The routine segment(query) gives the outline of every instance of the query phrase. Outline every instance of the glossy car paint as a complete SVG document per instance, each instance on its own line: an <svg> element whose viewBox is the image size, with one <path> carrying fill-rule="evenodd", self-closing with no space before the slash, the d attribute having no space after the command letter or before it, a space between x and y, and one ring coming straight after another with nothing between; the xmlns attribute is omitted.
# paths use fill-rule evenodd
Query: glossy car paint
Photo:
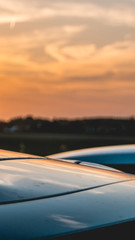
<svg viewBox="0 0 135 240"><path fill-rule="evenodd" d="M0 160L4 160L17 159L27 159L25 158L30 159L34 159L32 158L36 159L38 158L42 159L43 157L33 155L29 154L22 153L11 151L4 150L0 149Z"/></svg>
<svg viewBox="0 0 135 240"><path fill-rule="evenodd" d="M102 160L102 164L115 163L113 164L128 163L134 163L135 165L135 145L124 145L120 146L104 147L91 148L79 150L70 151L46 156L55 159L68 159L84 161L89 161L97 163L101 163Z"/></svg>
<svg viewBox="0 0 135 240"><path fill-rule="evenodd" d="M15 204L0 205L0 239L3 240L17 239L21 240L30 239L49 239L55 236L68 235L66 234L72 233L98 228L102 226L106 226L120 223L129 221L135 219L135 181L128 181L97 188L86 191L73 194L45 199L27 202L22 202Z"/></svg>
<svg viewBox="0 0 135 240"><path fill-rule="evenodd" d="M0 203L12 202L21 201L39 198L50 197L57 195L65 194L87 189L117 182L132 179L134 178L134 176L107 170L101 169L94 167L82 166L71 163L64 162L55 160L39 159L19 159L15 160L10 160L0 161L0 198Z"/></svg>
<svg viewBox="0 0 135 240"><path fill-rule="evenodd" d="M63 236L72 233L80 232L97 228L104 226L108 226L124 222L135 220L135 175L98 168L94 166L85 166L58 160L49 160L41 158L37 159L33 156L28 158L22 154L13 154L11 159L7 152L5 159L0 161L0 235L0 240L19 240L50 239L57 236Z"/></svg>
<svg viewBox="0 0 135 240"><path fill-rule="evenodd" d="M102 147L93 148L78 150L61 153L57 154L54 154L46 157L50 158L57 159L74 160L84 162L89 162L106 165L120 170L123 170L130 173L135 173L135 145L122 145L122 146Z"/></svg>

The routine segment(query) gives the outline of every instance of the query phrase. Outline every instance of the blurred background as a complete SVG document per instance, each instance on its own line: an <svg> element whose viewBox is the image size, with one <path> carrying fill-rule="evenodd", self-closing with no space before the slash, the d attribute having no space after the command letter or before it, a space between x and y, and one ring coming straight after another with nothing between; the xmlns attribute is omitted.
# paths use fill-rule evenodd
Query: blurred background
<svg viewBox="0 0 135 240"><path fill-rule="evenodd" d="M124 144L135 143L135 71L135 0L115 0L111 1L105 0L25 0L0 0L0 148L43 155L75 149L99 146Z"/></svg>
<svg viewBox="0 0 135 240"><path fill-rule="evenodd" d="M135 143L135 121L133 118L129 119L83 119L75 120L57 119L51 121L47 120L33 118L29 116L25 118L19 118L13 119L7 122L0 122L0 148L4 149L26 153L36 154L43 156L55 153L78 149L102 146L116 145L131 144Z"/></svg>

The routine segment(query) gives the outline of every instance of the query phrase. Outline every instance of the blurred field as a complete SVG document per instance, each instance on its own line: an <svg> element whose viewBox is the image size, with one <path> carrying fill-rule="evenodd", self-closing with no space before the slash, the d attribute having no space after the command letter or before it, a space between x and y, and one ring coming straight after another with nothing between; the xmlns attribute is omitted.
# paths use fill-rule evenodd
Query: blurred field
<svg viewBox="0 0 135 240"><path fill-rule="evenodd" d="M0 148L3 149L21 152L34 154L44 156L55 153L65 151L91 147L104 146L126 144L135 144L135 138L129 137L125 137L97 136L82 135L60 134L10 134L0 134Z"/></svg>

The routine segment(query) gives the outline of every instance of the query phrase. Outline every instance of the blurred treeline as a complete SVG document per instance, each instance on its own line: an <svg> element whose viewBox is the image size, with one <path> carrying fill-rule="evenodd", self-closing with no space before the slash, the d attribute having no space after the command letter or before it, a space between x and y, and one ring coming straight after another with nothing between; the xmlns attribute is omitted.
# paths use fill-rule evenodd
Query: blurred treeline
<svg viewBox="0 0 135 240"><path fill-rule="evenodd" d="M78 134L99 135L104 135L125 136L135 136L135 120L134 118L126 119L116 119L118 118L111 119L107 118L87 119L79 119L75 120L57 119L52 120L42 119L38 119L30 117L25 117L27 118L16 118L11 120L7 122L0 121L0 132L3 133L59 133Z"/></svg>
<svg viewBox="0 0 135 240"><path fill-rule="evenodd" d="M131 144L135 144L135 121L132 117L132 119L83 119L74 120L58 119L51 120L37 119L30 117L20 118L13 119L7 122L1 121L0 124L0 148L3 149L21 152L34 154L43 156L59 152L78 149L94 147L103 146L116 145Z"/></svg>

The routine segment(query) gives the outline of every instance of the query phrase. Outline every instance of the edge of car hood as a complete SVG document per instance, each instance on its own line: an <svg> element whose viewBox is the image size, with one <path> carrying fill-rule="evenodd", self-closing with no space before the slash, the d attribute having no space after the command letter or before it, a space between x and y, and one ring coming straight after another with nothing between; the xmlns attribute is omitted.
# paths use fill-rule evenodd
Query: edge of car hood
<svg viewBox="0 0 135 240"><path fill-rule="evenodd" d="M0 161L0 172L1 170L0 179L0 204L16 202L24 201L28 201L36 199L51 198L74 193L77 192L84 191L119 182L127 181L135 179L135 175L127 174L120 172L107 170L95 167L89 166L84 166L76 164L65 162L59 160L37 159L20 159L18 160L12 160Z"/></svg>

